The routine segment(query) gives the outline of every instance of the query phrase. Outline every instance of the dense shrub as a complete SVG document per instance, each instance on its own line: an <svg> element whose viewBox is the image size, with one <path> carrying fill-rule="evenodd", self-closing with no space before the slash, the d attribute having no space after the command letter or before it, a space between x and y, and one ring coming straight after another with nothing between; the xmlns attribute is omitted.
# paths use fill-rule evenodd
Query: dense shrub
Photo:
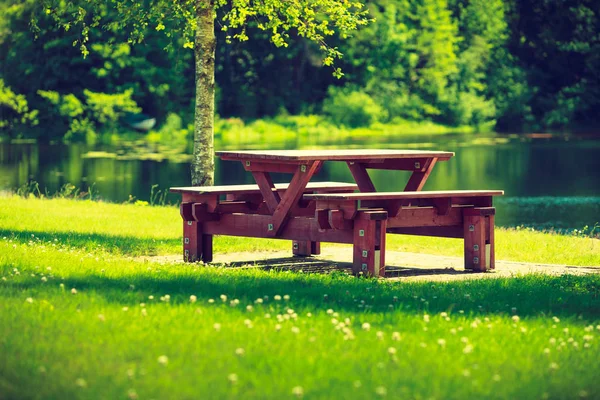
<svg viewBox="0 0 600 400"><path fill-rule="evenodd" d="M371 96L361 91L344 88L331 87L328 92L328 96L323 105L323 111L330 116L333 121L339 125L351 127L369 126L384 119L387 113L381 106L376 103Z"/></svg>

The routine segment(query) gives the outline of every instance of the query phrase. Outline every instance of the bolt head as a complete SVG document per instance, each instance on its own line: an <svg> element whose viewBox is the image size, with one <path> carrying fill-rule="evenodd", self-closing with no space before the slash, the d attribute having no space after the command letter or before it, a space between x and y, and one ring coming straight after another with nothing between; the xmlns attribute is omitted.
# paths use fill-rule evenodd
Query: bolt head
<svg viewBox="0 0 600 400"><path fill-rule="evenodd" d="M363 250L362 253L362 257L366 257L368 256L368 252L367 250Z"/></svg>
<svg viewBox="0 0 600 400"><path fill-rule="evenodd" d="M469 225L469 230L470 232L474 232L475 228L474 225Z"/></svg>
<svg viewBox="0 0 600 400"><path fill-rule="evenodd" d="M479 257L474 257L473 259L473 263L475 264L479 264Z"/></svg>
<svg viewBox="0 0 600 400"><path fill-rule="evenodd" d="M269 231L273 231L274 229L274 225L272 224L268 224L268 229Z"/></svg>
<svg viewBox="0 0 600 400"><path fill-rule="evenodd" d="M367 269L368 268L366 263L362 263L361 268L363 271L366 271Z"/></svg>
<svg viewBox="0 0 600 400"><path fill-rule="evenodd" d="M184 242L185 244L189 244L190 242L190 240L187 236L185 239L184 237Z"/></svg>
<svg viewBox="0 0 600 400"><path fill-rule="evenodd" d="M191 221L187 221L187 225L190 226L194 223Z"/></svg>
<svg viewBox="0 0 600 400"><path fill-rule="evenodd" d="M475 244L473 247L474 252L475 251L479 251L479 245Z"/></svg>
<svg viewBox="0 0 600 400"><path fill-rule="evenodd" d="M364 237L365 235L365 231L361 229L360 231L359 229L359 235L360 237Z"/></svg>

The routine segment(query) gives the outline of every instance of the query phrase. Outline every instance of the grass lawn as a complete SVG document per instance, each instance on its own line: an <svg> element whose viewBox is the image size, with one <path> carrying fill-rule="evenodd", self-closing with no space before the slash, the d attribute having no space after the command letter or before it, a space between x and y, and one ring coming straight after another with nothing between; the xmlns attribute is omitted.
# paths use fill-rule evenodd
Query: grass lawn
<svg viewBox="0 0 600 400"><path fill-rule="evenodd" d="M104 399L351 398L590 398L600 398L600 276L526 276L445 283L394 282L351 278L340 273L318 275L174 264L164 265L136 260L131 256L180 253L180 221L176 208L105 204L83 201L9 198L0 198L0 399ZM497 230L497 259L600 266L599 239L510 230ZM461 241L391 236L390 249L461 255ZM290 248L289 242L222 238L215 241L215 252Z"/></svg>

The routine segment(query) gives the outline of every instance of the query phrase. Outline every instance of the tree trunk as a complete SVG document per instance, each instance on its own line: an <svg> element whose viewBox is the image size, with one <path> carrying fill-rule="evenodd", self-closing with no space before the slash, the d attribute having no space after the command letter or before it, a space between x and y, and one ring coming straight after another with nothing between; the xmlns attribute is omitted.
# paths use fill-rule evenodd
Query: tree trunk
<svg viewBox="0 0 600 400"><path fill-rule="evenodd" d="M196 15L197 27L195 39L195 74L196 92L194 138L193 160L191 170L192 186L214 185L214 130L215 58L216 39L214 32L214 13L213 0L196 0Z"/></svg>

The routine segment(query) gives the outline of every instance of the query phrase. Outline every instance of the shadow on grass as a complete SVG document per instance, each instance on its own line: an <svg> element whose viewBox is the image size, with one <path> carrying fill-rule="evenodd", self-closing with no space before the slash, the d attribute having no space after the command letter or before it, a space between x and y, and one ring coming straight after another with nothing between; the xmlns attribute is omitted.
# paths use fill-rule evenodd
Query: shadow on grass
<svg viewBox="0 0 600 400"><path fill-rule="evenodd" d="M257 269L265 271L273 271L319 274L327 274L336 271L351 275L352 273L352 262L331 261L322 259L307 257L292 257L284 257L263 259L250 262L246 261L237 261L227 263L227 267L231 268L250 269ZM437 276L450 275L473 275L473 272L464 270L456 270L452 268L417 268L411 267L386 265L385 269L386 273L386 278L396 278L433 275Z"/></svg>
<svg viewBox="0 0 600 400"><path fill-rule="evenodd" d="M350 277L343 272L335 271L329 274L314 274L268 271L249 269L202 267L177 264L159 267L158 271L126 273L116 278L97 274L69 277L64 280L66 295L71 288L77 288L80 296L92 295L100 296L110 303L133 305L148 301L148 295L154 296L156 301L165 294L170 294L171 304L188 304L190 295L197 295L199 305L207 304L208 299L214 299L218 304L220 295L225 294L228 299L239 298L242 307L266 296L266 304L272 304L274 295L291 295L289 306L296 310L313 311L332 309L355 313L388 313L394 310L409 313L431 313L464 311L465 315L483 316L492 314L511 315L516 312L521 316L545 316L579 317L584 321L597 321L600 317L600 275L579 276L571 275L554 276L542 275L529 275L517 277L446 282L390 282ZM37 278L23 277L13 282L7 281L0 288L0 296L22 297L24 289L40 298L60 295L57 281L44 283Z"/></svg>
<svg viewBox="0 0 600 400"><path fill-rule="evenodd" d="M24 244L31 242L48 245L55 244L58 246L64 246L76 248L86 251L86 250L101 249L117 254L138 255L144 255L155 254L159 245L162 247L178 247L181 243L180 239L166 238L143 238L132 236L113 235L93 233L69 232L19 231L0 229L0 236L10 238Z"/></svg>

